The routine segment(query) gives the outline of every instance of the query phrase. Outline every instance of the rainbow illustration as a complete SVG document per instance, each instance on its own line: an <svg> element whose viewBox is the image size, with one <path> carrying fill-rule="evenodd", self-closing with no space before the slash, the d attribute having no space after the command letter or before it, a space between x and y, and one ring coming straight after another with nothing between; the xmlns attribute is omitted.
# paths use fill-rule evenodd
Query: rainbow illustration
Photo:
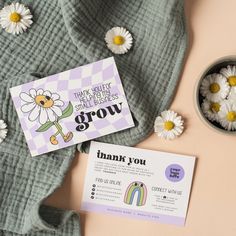
<svg viewBox="0 0 236 236"><path fill-rule="evenodd" d="M147 189L144 183L138 181L134 181L136 182L133 182L127 187L126 192L124 198L124 202L127 204L131 205L133 204L133 200L136 193L136 191L138 195L137 198L136 206L141 206L145 205L147 196Z"/></svg>

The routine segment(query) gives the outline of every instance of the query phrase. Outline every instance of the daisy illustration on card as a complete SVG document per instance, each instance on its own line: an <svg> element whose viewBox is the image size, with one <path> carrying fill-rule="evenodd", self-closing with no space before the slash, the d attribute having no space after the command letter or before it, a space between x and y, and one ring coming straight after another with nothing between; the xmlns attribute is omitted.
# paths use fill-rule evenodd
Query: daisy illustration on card
<svg viewBox="0 0 236 236"><path fill-rule="evenodd" d="M51 128L55 128L53 129L57 131L52 135L50 136L50 140L51 144L56 145L59 143L57 136L60 135L64 142L68 142L73 139L73 134L71 131L64 133L63 129L60 123L61 120L66 118L72 115L73 111L73 107L70 101L67 106L63 111L62 109L64 102L60 99L60 95L56 93L53 93L47 90L40 89L36 90L37 89L31 88L28 93L24 92L20 92L20 98L23 102L23 105L21 107L21 111L24 113L28 113L28 120L32 122L37 122L41 125L35 132L45 132Z"/></svg>

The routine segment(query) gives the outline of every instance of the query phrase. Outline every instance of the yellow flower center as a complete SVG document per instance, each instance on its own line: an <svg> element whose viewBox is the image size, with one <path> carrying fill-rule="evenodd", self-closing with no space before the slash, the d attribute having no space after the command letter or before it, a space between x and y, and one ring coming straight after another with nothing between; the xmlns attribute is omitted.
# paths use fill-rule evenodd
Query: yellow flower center
<svg viewBox="0 0 236 236"><path fill-rule="evenodd" d="M227 113L226 118L228 121L232 122L236 121L236 112L235 111L231 111Z"/></svg>
<svg viewBox="0 0 236 236"><path fill-rule="evenodd" d="M227 80L230 86L236 86L236 76L230 76L230 78L229 76Z"/></svg>
<svg viewBox="0 0 236 236"><path fill-rule="evenodd" d="M113 39L113 43L117 45L123 45L125 41L124 37L120 36L115 36Z"/></svg>
<svg viewBox="0 0 236 236"><path fill-rule="evenodd" d="M14 12L10 14L10 21L17 23L18 22L21 20L21 15L19 13L15 12Z"/></svg>
<svg viewBox="0 0 236 236"><path fill-rule="evenodd" d="M54 101L48 96L42 95L37 95L35 98L35 100L36 104L44 108L49 108L53 106L54 105Z"/></svg>
<svg viewBox="0 0 236 236"><path fill-rule="evenodd" d="M217 93L220 89L220 85L217 83L213 83L209 86L211 87L209 88L211 93Z"/></svg>
<svg viewBox="0 0 236 236"><path fill-rule="evenodd" d="M216 113L219 112L220 108L221 107L219 103L216 103L212 102L210 106L211 111Z"/></svg>
<svg viewBox="0 0 236 236"><path fill-rule="evenodd" d="M164 122L164 129L168 131L172 130L175 126L175 124L171 121L168 121Z"/></svg>

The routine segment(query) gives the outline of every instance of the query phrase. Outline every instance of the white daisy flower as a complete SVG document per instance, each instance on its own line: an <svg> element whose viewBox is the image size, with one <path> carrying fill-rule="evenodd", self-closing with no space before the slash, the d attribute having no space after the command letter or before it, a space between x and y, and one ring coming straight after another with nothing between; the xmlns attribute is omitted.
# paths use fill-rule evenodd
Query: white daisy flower
<svg viewBox="0 0 236 236"><path fill-rule="evenodd" d="M220 71L221 74L226 77L227 81L231 87L232 87L236 86L236 66L232 65L228 65L227 68L222 68Z"/></svg>
<svg viewBox="0 0 236 236"><path fill-rule="evenodd" d="M227 99L232 101L232 102L236 103L236 86L232 86L234 87L231 87L229 94L227 98Z"/></svg>
<svg viewBox="0 0 236 236"><path fill-rule="evenodd" d="M221 103L222 102L213 102L206 99L205 99L201 105L202 110L206 118L207 118L211 121L219 121L219 116L218 112L220 111Z"/></svg>
<svg viewBox="0 0 236 236"><path fill-rule="evenodd" d="M7 127L6 123L2 120L0 120L0 143L2 143L5 138L7 134Z"/></svg>
<svg viewBox="0 0 236 236"><path fill-rule="evenodd" d="M131 34L125 28L121 27L114 27L107 32L105 36L105 40L107 44L107 46L113 53L118 54L123 54L125 53L131 48L133 39L132 38Z"/></svg>
<svg viewBox="0 0 236 236"><path fill-rule="evenodd" d="M22 33L34 22L30 19L32 19L32 16L30 10L22 4L18 3L13 3L10 5L5 6L4 8L0 10L0 23L2 27L3 28L7 31L6 32L14 34L18 34Z"/></svg>
<svg viewBox="0 0 236 236"><path fill-rule="evenodd" d="M236 130L236 104L231 101L224 100L222 103L219 113L220 120L219 120L222 127L229 131L232 130Z"/></svg>
<svg viewBox="0 0 236 236"><path fill-rule="evenodd" d="M228 84L226 79L223 75L214 73L207 76L203 79L200 88L200 93L209 100L214 102L218 102L227 97L229 93L230 89L229 84Z"/></svg>
<svg viewBox="0 0 236 236"><path fill-rule="evenodd" d="M169 110L161 112L161 115L156 118L154 126L154 130L157 134L159 137L167 139L173 139L180 135L183 131L184 127L183 126L183 122L184 124L182 117L177 114L176 112Z"/></svg>
<svg viewBox="0 0 236 236"><path fill-rule="evenodd" d="M45 91L42 89L35 90L34 88L30 89L29 94L22 92L20 95L21 101L22 99L25 103L26 104L22 105L21 109L23 113L29 113L28 119L31 121L36 121L34 120L39 119L40 124L43 124L49 121L53 122L57 120L58 117L62 115L62 112L61 107L62 107L64 103L60 100L60 96L56 93L52 93L49 91Z"/></svg>

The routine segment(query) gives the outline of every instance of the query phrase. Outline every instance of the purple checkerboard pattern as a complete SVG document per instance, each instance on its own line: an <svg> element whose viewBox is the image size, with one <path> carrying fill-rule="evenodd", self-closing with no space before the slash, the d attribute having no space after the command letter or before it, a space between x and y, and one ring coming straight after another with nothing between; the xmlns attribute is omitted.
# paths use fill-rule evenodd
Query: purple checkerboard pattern
<svg viewBox="0 0 236 236"><path fill-rule="evenodd" d="M122 130L129 128L134 126L133 120L129 108L124 92L114 59L113 57L99 61L57 74L50 76L31 82L10 89L13 101L32 156L35 156L79 143ZM29 113L23 113L21 109L25 102L20 99L20 93L24 92L29 93L30 88L48 90L51 92L59 94L61 99L64 103L63 109L71 102L73 106L73 113L70 117L60 120L60 124L62 127L64 133L72 132L73 136L72 140L65 143L62 137L58 136L58 144L54 145L50 143L50 138L57 130L55 126L53 126L44 132L35 132L41 126L38 120L32 122L28 120ZM107 101L79 111L76 111L75 107L79 104L79 99L73 94L110 83L110 90L111 94L117 94L118 98L112 101ZM108 114L105 118L101 119L97 117L93 117L94 121L89 123L90 125L88 129L82 132L77 131L76 128L78 124L75 121L75 117L80 114L81 111L85 112L96 111L101 108L104 108L122 102L122 111L112 116Z"/></svg>

